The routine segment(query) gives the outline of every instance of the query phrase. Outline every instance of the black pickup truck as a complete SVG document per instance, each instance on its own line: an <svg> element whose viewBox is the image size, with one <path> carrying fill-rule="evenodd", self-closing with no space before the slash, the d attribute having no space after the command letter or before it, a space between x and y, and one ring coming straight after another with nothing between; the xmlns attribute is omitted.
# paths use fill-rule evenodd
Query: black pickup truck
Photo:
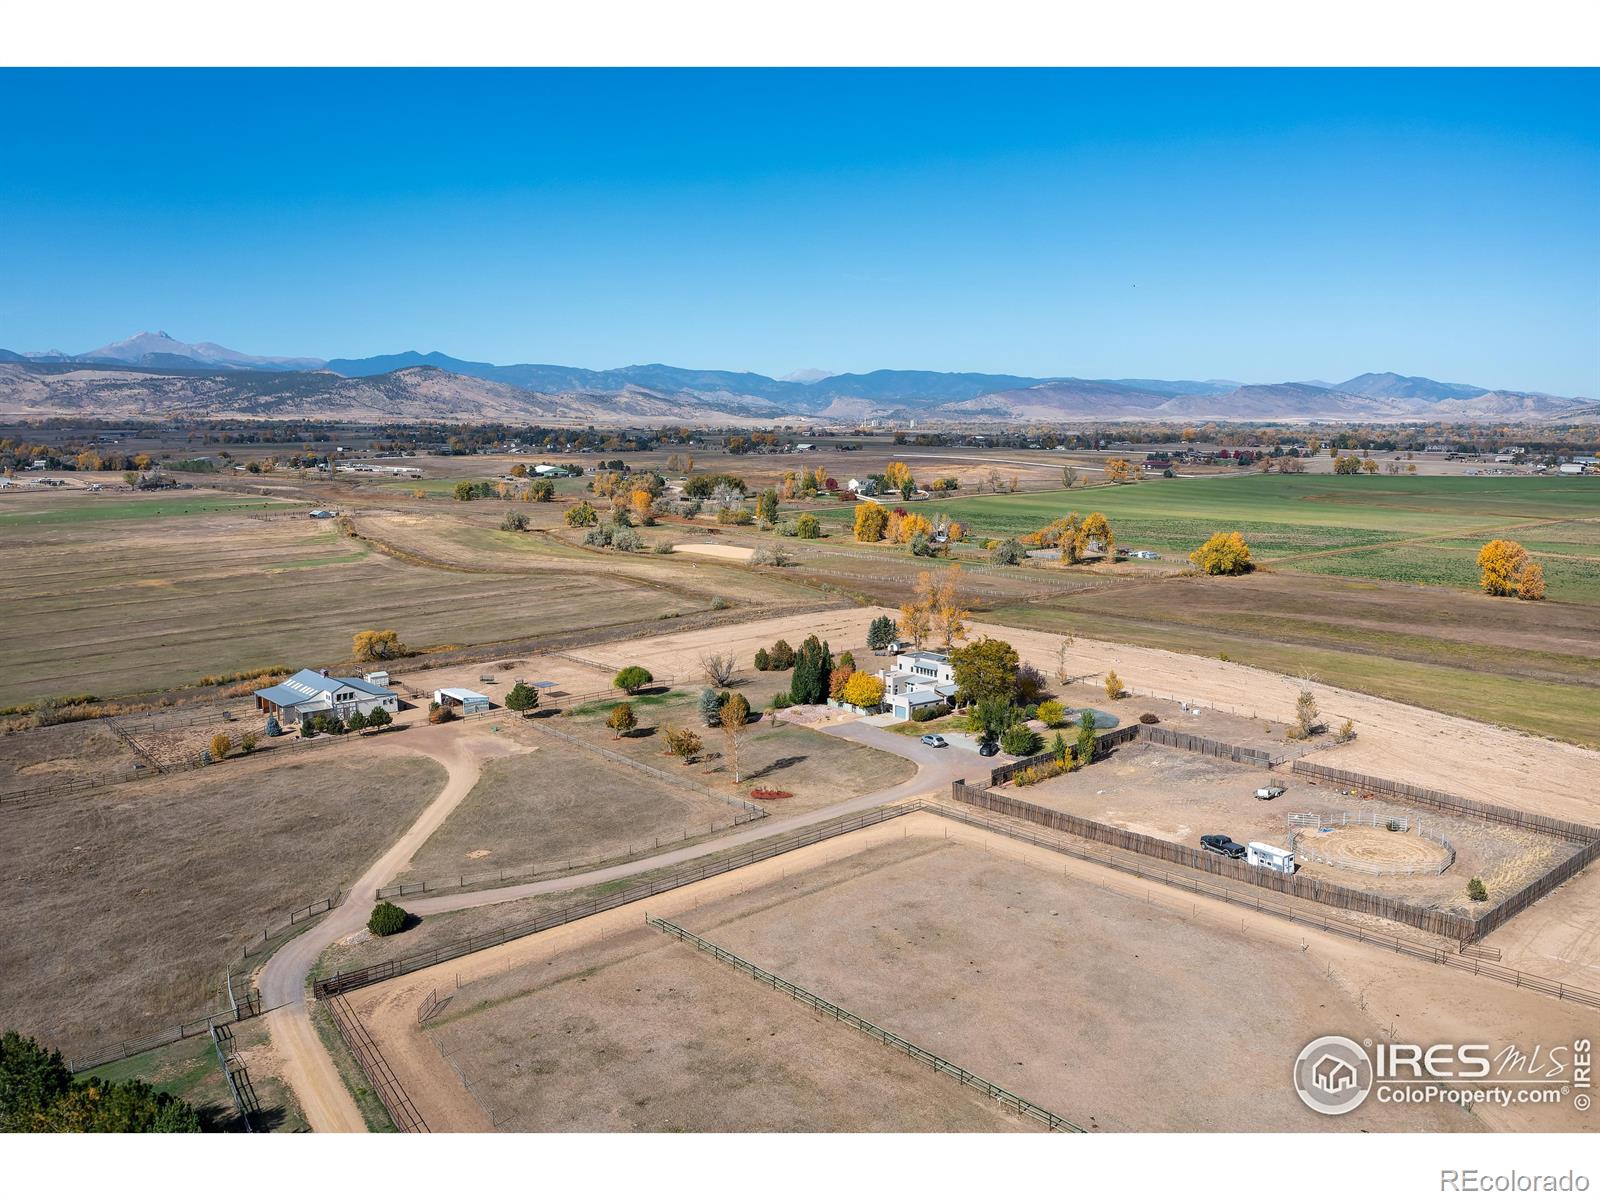
<svg viewBox="0 0 1600 1200"><path fill-rule="evenodd" d="M1234 841L1228 835L1218 834L1201 835L1200 842L1203 849L1231 859L1241 859L1246 856L1247 850L1245 846Z"/></svg>

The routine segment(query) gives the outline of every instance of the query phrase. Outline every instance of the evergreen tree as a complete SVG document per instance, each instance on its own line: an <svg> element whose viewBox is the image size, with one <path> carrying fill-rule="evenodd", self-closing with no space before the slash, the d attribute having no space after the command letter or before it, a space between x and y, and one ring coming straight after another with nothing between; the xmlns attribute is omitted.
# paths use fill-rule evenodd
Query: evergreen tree
<svg viewBox="0 0 1600 1200"><path fill-rule="evenodd" d="M714 689L707 687L701 693L698 703L700 714L703 722L707 727L715 728L721 725L720 709L729 697L729 693L725 692L719 693Z"/></svg>
<svg viewBox="0 0 1600 1200"><path fill-rule="evenodd" d="M282 734L283 730L275 715L269 714L265 728L266 735L270 737L276 737Z"/></svg>

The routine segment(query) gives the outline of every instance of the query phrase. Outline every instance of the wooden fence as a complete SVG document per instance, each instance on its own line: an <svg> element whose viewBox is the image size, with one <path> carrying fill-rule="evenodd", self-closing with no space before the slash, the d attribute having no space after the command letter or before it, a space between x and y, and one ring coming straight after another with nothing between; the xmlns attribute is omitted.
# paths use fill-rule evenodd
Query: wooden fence
<svg viewBox="0 0 1600 1200"><path fill-rule="evenodd" d="M979 1091L1021 1115L1037 1120L1050 1130L1067 1130L1080 1133L1087 1132L1084 1128L1009 1091L778 976L664 919L647 917L648 924L712 956L755 980L810 1006L814 1011L847 1025L933 1069Z"/></svg>
<svg viewBox="0 0 1600 1200"><path fill-rule="evenodd" d="M1165 870L1157 863L1134 854L1120 856L1109 850L1099 851L997 821L967 809L948 808L939 804L924 804L925 811L1083 861L1235 905L1415 958L1538 992L1555 998L1600 1009L1600 993L1547 977L1498 966L1500 951L1466 944L1456 951L1387 934L1308 909L1276 903L1259 889L1231 890L1196 877Z"/></svg>
<svg viewBox="0 0 1600 1200"><path fill-rule="evenodd" d="M1298 760L1291 771L1313 780L1389 796L1436 811L1494 822L1521 830L1536 832L1578 845L1576 851L1556 867L1478 915L1471 941L1483 938L1600 858L1600 829L1431 789Z"/></svg>
<svg viewBox="0 0 1600 1200"><path fill-rule="evenodd" d="M1113 748L1136 740L1267 769L1274 765L1274 760L1268 752L1248 747L1242 747L1212 739L1151 725L1133 723L1096 735L1097 756ZM991 769L990 786L997 786L1010 781L1021 770L1051 761L1056 757L1052 752L1043 752Z"/></svg>
<svg viewBox="0 0 1600 1200"><path fill-rule="evenodd" d="M1432 789L1370 776L1360 773L1297 760L1291 768L1292 772L1316 781L1355 788L1360 791L1386 795L1440 811L1487 820L1525 830L1535 831L1576 843L1585 843L1600 840L1600 829L1581 824L1480 801Z"/></svg>
<svg viewBox="0 0 1600 1200"><path fill-rule="evenodd" d="M835 837L918 811L921 806L913 802L855 813L795 834L751 847L728 857L692 864L671 875L645 881L611 895L584 902L540 917L452 943L435 950L312 979L313 993L318 999L419 970L685 886Z"/></svg>
<svg viewBox="0 0 1600 1200"><path fill-rule="evenodd" d="M1336 884L1295 875L1286 875L1161 839L1134 832L957 782L953 786L954 798L967 804L1165 861L1319 903L1398 921L1434 934L1468 942L1476 936L1475 920Z"/></svg>
<svg viewBox="0 0 1600 1200"><path fill-rule="evenodd" d="M1132 727L1138 731L1138 739L1167 747L1269 769L1276 761L1269 752L1249 747L1243 747L1213 739L1155 725L1138 724Z"/></svg>

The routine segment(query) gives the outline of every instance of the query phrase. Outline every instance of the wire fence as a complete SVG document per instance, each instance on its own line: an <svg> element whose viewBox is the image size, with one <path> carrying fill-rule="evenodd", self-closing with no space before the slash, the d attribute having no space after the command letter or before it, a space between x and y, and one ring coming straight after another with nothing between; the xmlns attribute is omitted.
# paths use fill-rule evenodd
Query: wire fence
<svg viewBox="0 0 1600 1200"><path fill-rule="evenodd" d="M865 1034L884 1045L897 1050L966 1086L974 1088L1021 1115L1037 1120L1053 1131L1062 1130L1084 1133L1084 1128L874 1024L664 919L647 917L648 924L712 956L717 960L809 1006L818 1012Z"/></svg>
<svg viewBox="0 0 1600 1200"><path fill-rule="evenodd" d="M917 811L922 806L913 802L851 814L791 835L752 846L726 857L712 857L669 874L644 881L610 895L589 900L540 917L451 943L437 949L311 979L314 996L321 998L407 974L580 919L608 911L755 863Z"/></svg>
<svg viewBox="0 0 1600 1200"><path fill-rule="evenodd" d="M102 1047L83 1056L67 1061L68 1069L74 1074L171 1044L184 1039L206 1033L216 1021L237 1021L260 1015L263 1011L259 993L252 988L240 997L239 1002L226 1011L214 1013L170 1026L144 1037L128 1039Z"/></svg>

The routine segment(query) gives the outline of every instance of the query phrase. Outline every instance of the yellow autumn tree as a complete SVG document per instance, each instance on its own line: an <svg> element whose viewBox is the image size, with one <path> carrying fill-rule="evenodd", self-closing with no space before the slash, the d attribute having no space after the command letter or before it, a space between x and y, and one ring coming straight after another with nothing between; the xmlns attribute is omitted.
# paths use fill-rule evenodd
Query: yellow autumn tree
<svg viewBox="0 0 1600 1200"><path fill-rule="evenodd" d="M386 660L404 656L407 652L406 648L399 638L395 629L385 630L362 630L353 637L352 652L355 659L362 662Z"/></svg>
<svg viewBox="0 0 1600 1200"><path fill-rule="evenodd" d="M908 483L913 483L913 476L909 467L901 462L895 461L889 463L885 469L884 474L885 481L892 489L899 491Z"/></svg>
<svg viewBox="0 0 1600 1200"><path fill-rule="evenodd" d="M1103 513L1091 512L1077 527L1075 537L1076 557L1081 560L1089 551L1091 542L1099 542L1106 562L1115 562L1115 538L1110 523Z"/></svg>
<svg viewBox="0 0 1600 1200"><path fill-rule="evenodd" d="M1518 582L1518 597L1528 600L1541 600L1545 598L1545 575L1543 567L1537 562L1531 561L1524 567Z"/></svg>
<svg viewBox="0 0 1600 1200"><path fill-rule="evenodd" d="M872 709L882 702L885 687L881 678L865 672L857 671L849 676L842 689L841 696L845 703Z"/></svg>
<svg viewBox="0 0 1600 1200"><path fill-rule="evenodd" d="M1510 596L1518 594L1519 582L1529 563L1527 552L1520 543L1507 539L1495 539L1483 545L1476 560L1481 572L1480 585L1483 591L1492 596Z"/></svg>
<svg viewBox="0 0 1600 1200"><path fill-rule="evenodd" d="M854 538L859 542L876 542L883 539L889 514L883 506L871 501L866 501L856 505L854 519Z"/></svg>
<svg viewBox="0 0 1600 1200"><path fill-rule="evenodd" d="M1189 555L1190 561L1206 575L1237 575L1246 573L1253 569L1249 547L1237 530L1231 533L1216 532L1203 544Z"/></svg>
<svg viewBox="0 0 1600 1200"><path fill-rule="evenodd" d="M932 536L933 526L927 518L919 514L907 514L902 517L891 513L889 539L898 544L909 544L917 535Z"/></svg>
<svg viewBox="0 0 1600 1200"><path fill-rule="evenodd" d="M1128 460L1124 458L1113 458L1107 460L1104 469L1107 482L1120 484L1134 482L1139 476L1139 468Z"/></svg>
<svg viewBox="0 0 1600 1200"><path fill-rule="evenodd" d="M920 597L919 599L904 602L900 607L900 615L898 626L900 638L911 642L912 646L920 648L932 630L932 614Z"/></svg>

